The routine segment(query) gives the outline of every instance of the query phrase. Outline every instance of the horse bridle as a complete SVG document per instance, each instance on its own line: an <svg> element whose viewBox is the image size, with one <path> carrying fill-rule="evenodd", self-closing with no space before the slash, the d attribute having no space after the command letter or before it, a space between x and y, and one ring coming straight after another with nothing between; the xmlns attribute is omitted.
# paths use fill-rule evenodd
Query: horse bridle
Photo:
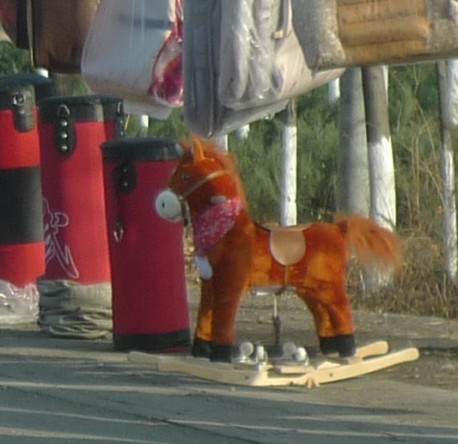
<svg viewBox="0 0 458 444"><path fill-rule="evenodd" d="M218 170L211 173L204 177L193 185L182 194L178 196L185 201L189 196L207 183L217 178L227 175L230 173L224 170Z"/></svg>
<svg viewBox="0 0 458 444"><path fill-rule="evenodd" d="M191 219L190 215L189 206L187 202L188 197L207 183L215 179L226 175L230 175L229 171L222 170L218 170L209 174L201 179L181 194L175 193L178 199L181 204L182 209L183 219L185 226L189 225Z"/></svg>

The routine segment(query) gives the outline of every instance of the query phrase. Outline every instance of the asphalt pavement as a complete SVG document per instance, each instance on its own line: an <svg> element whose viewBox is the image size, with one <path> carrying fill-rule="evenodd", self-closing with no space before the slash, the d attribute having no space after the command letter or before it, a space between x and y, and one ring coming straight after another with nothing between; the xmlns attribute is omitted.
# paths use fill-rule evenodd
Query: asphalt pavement
<svg viewBox="0 0 458 444"><path fill-rule="evenodd" d="M0 444L108 443L175 443L260 443L264 444L325 443L458 443L458 391L424 386L391 379L384 379L383 372L312 389L300 387L258 388L217 384L178 374L161 373L144 366L129 364L126 353L115 352L111 339L97 340L62 339L46 335L33 324L0 326Z"/></svg>

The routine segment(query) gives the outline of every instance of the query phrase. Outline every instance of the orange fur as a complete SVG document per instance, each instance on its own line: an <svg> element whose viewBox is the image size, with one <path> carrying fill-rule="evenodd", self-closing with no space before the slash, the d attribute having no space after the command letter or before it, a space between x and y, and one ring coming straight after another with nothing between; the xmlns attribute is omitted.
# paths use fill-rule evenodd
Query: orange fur
<svg viewBox="0 0 458 444"><path fill-rule="evenodd" d="M244 209L236 217L232 228L208 253L208 259L213 271L212 279L202 280L201 297L195 333L195 343L209 343L213 350L219 347L232 345L235 340L234 328L238 307L243 296L250 288L258 286L274 286L278 288L294 287L298 295L306 304L313 314L322 352L339 352L342 356L354 353L354 331L349 300L345 289L346 273L350 247L362 265L386 268L400 266L399 244L396 236L369 219L358 216L341 217L334 223L314 223L300 227L306 246L306 253L297 263L285 266L278 263L272 256L269 249L269 238L270 230L255 223L250 217L247 210L245 196L234 158L215 147L212 141L194 139L182 143L184 154L169 182L170 188L178 195L183 196L199 182L199 187L186 197L192 218L212 205L213 196L240 197L245 204ZM228 173L210 180L204 179L215 171L225 171Z"/></svg>
<svg viewBox="0 0 458 444"><path fill-rule="evenodd" d="M356 215L346 216L347 217L340 216L336 219L336 223L344 234L348 246L352 248L359 263L364 267L392 268L397 270L401 265L401 253L399 240L391 231L376 224L373 220Z"/></svg>

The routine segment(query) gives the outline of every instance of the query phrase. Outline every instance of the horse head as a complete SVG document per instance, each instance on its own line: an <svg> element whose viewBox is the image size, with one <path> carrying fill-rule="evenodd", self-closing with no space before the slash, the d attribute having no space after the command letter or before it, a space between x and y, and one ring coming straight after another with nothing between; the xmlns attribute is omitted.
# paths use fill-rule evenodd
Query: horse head
<svg viewBox="0 0 458 444"><path fill-rule="evenodd" d="M211 141L194 138L192 140L181 142L180 146L182 150L178 165L169 180L167 189L160 192L157 197L155 203L156 211L161 217L170 221L177 222L201 213L211 207L235 198L244 200L243 193L233 160L229 155L214 145Z"/></svg>

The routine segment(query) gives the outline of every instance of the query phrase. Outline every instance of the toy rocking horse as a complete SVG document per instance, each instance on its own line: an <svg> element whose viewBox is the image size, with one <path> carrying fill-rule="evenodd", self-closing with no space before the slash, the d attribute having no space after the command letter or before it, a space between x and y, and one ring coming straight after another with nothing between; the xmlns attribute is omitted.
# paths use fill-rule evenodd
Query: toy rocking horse
<svg viewBox="0 0 458 444"><path fill-rule="evenodd" d="M354 330L349 299L345 290L347 265L351 251L363 266L396 267L400 264L399 244L395 235L367 218L352 216L342 218L334 223L313 223L295 227L268 229L254 222L249 215L243 188L233 157L219 149L211 141L196 139L180 144L183 151L177 167L169 181L169 188L158 194L155 205L160 216L171 221L189 220L193 229L196 262L201 276L201 297L192 351L195 357L208 357L212 361L230 362L236 316L242 297L250 288L273 286L278 289L293 288L313 314L321 352L325 354L339 353L341 357L351 357L355 352Z"/></svg>

